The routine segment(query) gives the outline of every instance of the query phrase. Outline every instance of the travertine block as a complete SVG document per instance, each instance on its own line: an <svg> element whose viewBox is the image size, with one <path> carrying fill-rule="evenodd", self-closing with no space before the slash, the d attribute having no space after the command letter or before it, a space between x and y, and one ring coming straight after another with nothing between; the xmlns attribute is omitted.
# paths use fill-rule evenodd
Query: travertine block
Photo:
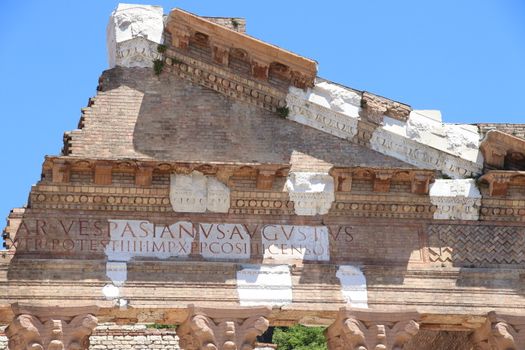
<svg viewBox="0 0 525 350"><path fill-rule="evenodd" d="M294 201L295 214L310 216L327 214L335 198L334 189L334 182L332 176L327 173L295 172L291 172L286 182L286 189L289 193L291 201Z"/></svg>
<svg viewBox="0 0 525 350"><path fill-rule="evenodd" d="M131 4L119 4L117 8L111 15L107 28L107 44L109 64L110 68L117 66L132 67L151 67L154 59L160 58L160 54L157 51L158 44L162 43L163 25L163 8L158 6Z"/></svg>
<svg viewBox="0 0 525 350"><path fill-rule="evenodd" d="M437 179L430 187L430 201L438 207L434 213L434 219L455 220L479 220L479 211L481 204L481 195L474 179L461 179L453 180Z"/></svg>

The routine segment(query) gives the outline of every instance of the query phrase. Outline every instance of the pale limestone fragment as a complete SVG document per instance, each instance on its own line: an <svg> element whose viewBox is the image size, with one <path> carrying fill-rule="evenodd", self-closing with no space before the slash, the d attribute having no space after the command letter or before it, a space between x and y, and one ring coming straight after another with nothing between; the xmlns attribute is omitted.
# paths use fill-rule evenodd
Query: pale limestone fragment
<svg viewBox="0 0 525 350"><path fill-rule="evenodd" d="M296 215L303 215L310 216L327 214L335 198L334 189L334 182L332 176L327 173L309 172L290 172L286 184L286 190L289 192L290 200L294 202L294 207Z"/></svg>
<svg viewBox="0 0 525 350"><path fill-rule="evenodd" d="M430 186L430 202L438 207L434 213L434 219L449 220L478 220L481 203L481 195L474 179L458 179L454 180L438 179Z"/></svg>

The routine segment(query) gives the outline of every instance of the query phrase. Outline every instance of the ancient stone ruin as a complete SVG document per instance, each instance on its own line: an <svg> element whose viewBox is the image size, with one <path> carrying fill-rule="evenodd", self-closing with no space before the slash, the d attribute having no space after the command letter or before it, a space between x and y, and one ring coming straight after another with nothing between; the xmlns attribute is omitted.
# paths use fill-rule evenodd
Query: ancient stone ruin
<svg viewBox="0 0 525 350"><path fill-rule="evenodd" d="M244 19L201 17L176 8L165 15L161 7L121 4L111 15L107 29L109 68L101 74L96 94L83 109L77 129L65 133L62 154L44 158L41 180L32 187L26 207L11 210L4 233L7 248L0 256L0 347L11 350L162 349L250 350L257 346L257 338L273 326L323 325L329 350L525 349L525 125L493 124L463 125L443 123L439 111L412 109L409 105L318 78L316 62L246 35ZM149 324L178 326L176 330L147 328Z"/></svg>

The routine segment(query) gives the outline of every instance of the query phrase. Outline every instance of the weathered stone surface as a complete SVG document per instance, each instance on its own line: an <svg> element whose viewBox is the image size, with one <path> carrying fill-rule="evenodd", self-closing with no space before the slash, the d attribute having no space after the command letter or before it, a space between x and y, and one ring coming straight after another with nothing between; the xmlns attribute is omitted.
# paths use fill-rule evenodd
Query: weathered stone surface
<svg viewBox="0 0 525 350"><path fill-rule="evenodd" d="M9 341L8 345L10 350L25 350L29 349L40 350L88 350L89 344L89 337L93 330L97 324L97 318L93 316L97 309L96 307L86 308L66 308L54 307L50 308L26 307L16 305L12 308L15 314L15 318L5 331Z"/></svg>
<svg viewBox="0 0 525 350"><path fill-rule="evenodd" d="M437 179L434 183L430 185L430 200L437 208L434 214L434 219L441 220L479 220L479 210L481 206L481 195L476 185L476 181L472 179L461 179L453 180Z"/></svg>
<svg viewBox="0 0 525 350"><path fill-rule="evenodd" d="M292 303L292 279L289 265L244 265L237 273L237 290L239 297L240 306L257 306L261 305L276 306L282 306Z"/></svg>
<svg viewBox="0 0 525 350"><path fill-rule="evenodd" d="M334 188L334 182L332 176L327 173L293 172L290 172L286 184L286 189L290 196L290 200L294 202L294 207L296 215L305 215L310 216L327 214L330 209L332 204L335 199Z"/></svg>
<svg viewBox="0 0 525 350"><path fill-rule="evenodd" d="M153 64L153 60L160 57L157 48L158 44L162 43L163 27L163 7L147 5L127 4L119 4L117 8L111 15L107 28L107 44L109 63L110 69L116 66L133 67L151 67Z"/></svg>
<svg viewBox="0 0 525 350"><path fill-rule="evenodd" d="M487 317L486 323L472 334L471 340L474 345L475 349L486 350L519 350L525 348L525 316L519 316L499 315L494 312L490 312Z"/></svg>
<svg viewBox="0 0 525 350"><path fill-rule="evenodd" d="M196 170L189 175L179 174L171 174L170 200L174 211L179 212L207 212L205 211L227 213L230 207L230 189L224 184L219 181L214 177L206 176Z"/></svg>
<svg viewBox="0 0 525 350"><path fill-rule="evenodd" d="M327 342L329 350L373 350L402 350L407 343L419 332L419 315L415 312L383 313L385 312L367 312L342 308L336 320L326 331Z"/></svg>
<svg viewBox="0 0 525 350"><path fill-rule="evenodd" d="M367 285L366 278L359 266L349 265L342 265L338 267L336 275L340 282L342 295L346 302L350 307L361 308L367 308L368 306Z"/></svg>
<svg viewBox="0 0 525 350"><path fill-rule="evenodd" d="M316 83L314 87L305 91L294 87L290 87L286 99L287 106L289 109L288 119L314 128L344 139L350 140L356 135L360 108L361 95L356 92L326 81L321 81Z"/></svg>
<svg viewBox="0 0 525 350"><path fill-rule="evenodd" d="M407 121L403 122L389 117L384 118L382 126L374 131L370 141L371 148L385 154L422 168L439 170L450 177L459 178L472 177L481 173L483 163L481 154L479 150L479 142L480 136L475 126L465 125L450 125L441 123L441 114L430 111L412 111Z"/></svg>
<svg viewBox="0 0 525 350"><path fill-rule="evenodd" d="M254 349L255 345L256 337L261 335L265 332L269 325L267 318L271 310L270 308L258 308L214 309L197 308L190 305L189 316L186 320L178 329L178 334L180 338L181 348L188 350L198 350L202 349L219 350L249 350Z"/></svg>

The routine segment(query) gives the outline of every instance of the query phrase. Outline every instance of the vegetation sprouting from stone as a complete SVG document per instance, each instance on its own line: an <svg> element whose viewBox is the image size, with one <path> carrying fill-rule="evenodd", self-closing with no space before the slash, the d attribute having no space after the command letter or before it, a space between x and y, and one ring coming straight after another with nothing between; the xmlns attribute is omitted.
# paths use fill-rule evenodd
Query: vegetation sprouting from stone
<svg viewBox="0 0 525 350"><path fill-rule="evenodd" d="M163 44L159 44L157 47L157 51L160 53L165 53L167 48L167 46Z"/></svg>
<svg viewBox="0 0 525 350"><path fill-rule="evenodd" d="M153 61L153 68L156 75L160 75L161 74L164 67L164 61L160 59L157 59Z"/></svg>
<svg viewBox="0 0 525 350"><path fill-rule="evenodd" d="M239 22L234 18L231 19L232 26L236 29L238 28L239 24Z"/></svg>
<svg viewBox="0 0 525 350"><path fill-rule="evenodd" d="M327 350L326 340L324 333L325 327L307 327L300 325L296 325L291 327L276 327L273 334L272 342L277 345L279 350Z"/></svg>
<svg viewBox="0 0 525 350"><path fill-rule="evenodd" d="M288 117L289 113L289 108L287 107L278 107L276 110L277 113L281 118L286 119Z"/></svg>

